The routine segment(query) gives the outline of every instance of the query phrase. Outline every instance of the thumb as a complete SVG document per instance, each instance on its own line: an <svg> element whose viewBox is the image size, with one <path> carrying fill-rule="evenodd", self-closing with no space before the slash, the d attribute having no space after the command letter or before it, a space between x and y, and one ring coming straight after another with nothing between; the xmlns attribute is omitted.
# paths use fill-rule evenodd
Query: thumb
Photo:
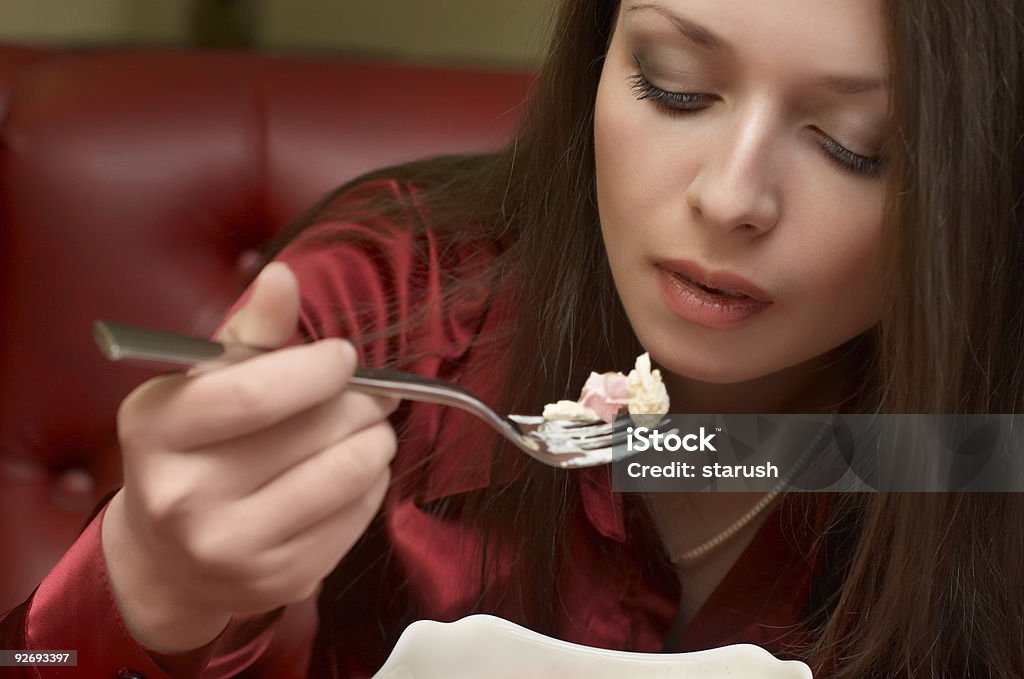
<svg viewBox="0 0 1024 679"><path fill-rule="evenodd" d="M241 305L217 334L217 339L259 348L272 349L283 346L294 334L298 323L299 301L299 288L297 279L288 266L280 262L272 262L263 269L250 288Z"/></svg>

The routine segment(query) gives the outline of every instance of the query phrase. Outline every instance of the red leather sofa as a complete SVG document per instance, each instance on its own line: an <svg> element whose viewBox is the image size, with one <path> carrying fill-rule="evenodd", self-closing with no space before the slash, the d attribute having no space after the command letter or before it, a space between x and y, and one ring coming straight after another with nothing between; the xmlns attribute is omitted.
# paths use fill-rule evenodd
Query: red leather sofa
<svg viewBox="0 0 1024 679"><path fill-rule="evenodd" d="M251 274L255 250L331 188L372 168L435 153L493 148L507 139L529 86L529 75L226 53L175 51L64 52L0 45L0 560L0 612L23 600L73 541L98 499L119 485L120 467L114 424L118 402L150 372L106 363L91 344L91 323L99 318L199 334L209 334Z"/></svg>

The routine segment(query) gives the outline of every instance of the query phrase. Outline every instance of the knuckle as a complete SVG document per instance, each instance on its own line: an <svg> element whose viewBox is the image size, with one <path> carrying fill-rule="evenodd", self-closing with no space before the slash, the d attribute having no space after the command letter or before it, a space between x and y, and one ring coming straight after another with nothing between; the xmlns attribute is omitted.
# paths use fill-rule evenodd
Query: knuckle
<svg viewBox="0 0 1024 679"><path fill-rule="evenodd" d="M141 443L152 439L157 428L153 423L155 413L160 412L157 403L170 386L172 377L150 379L132 391L120 402L116 415L116 425L119 438L125 445L125 449L129 451L134 448L134 443Z"/></svg>
<svg viewBox="0 0 1024 679"><path fill-rule="evenodd" d="M344 389L356 365L355 354L354 350L344 348L348 343L335 337L318 341L309 347L311 369L315 371L319 377L326 394L337 394Z"/></svg>
<svg viewBox="0 0 1024 679"><path fill-rule="evenodd" d="M271 414L269 408L269 401L266 395L266 386L262 381L244 374L236 377L228 382L226 397L231 408L237 411L244 420L254 424Z"/></svg>
<svg viewBox="0 0 1024 679"><path fill-rule="evenodd" d="M258 581L258 588L262 596L282 604L296 603L313 597L319 590L322 582L343 558L354 539L346 539L340 548L321 551L302 559L295 558L294 553L284 549L276 555L276 567L265 569L266 577ZM332 540L332 546L339 547L337 543Z"/></svg>
<svg viewBox="0 0 1024 679"><path fill-rule="evenodd" d="M393 427L386 419L372 428L373 444L375 449L380 452L385 464L393 458L397 450L398 443L396 433Z"/></svg>
<svg viewBox="0 0 1024 679"><path fill-rule="evenodd" d="M337 365L342 371L349 372L355 367L358 357L353 345L349 341L338 338L328 338L318 342L323 346L328 347L332 360L337 361Z"/></svg>
<svg viewBox="0 0 1024 679"><path fill-rule="evenodd" d="M293 562L281 568L269 568L265 570L261 577L254 578L249 586L253 597L264 602L271 602L275 605L280 605L292 603L302 600L312 584L315 589L316 582L311 583L309 578L297 568Z"/></svg>
<svg viewBox="0 0 1024 679"><path fill-rule="evenodd" d="M384 471L377 477L373 480L373 484L361 496L359 500L361 508L360 514L362 521L368 524L380 507L383 501L390 484L390 473L389 469L385 467Z"/></svg>
<svg viewBox="0 0 1024 679"><path fill-rule="evenodd" d="M142 510L153 526L163 531L172 531L178 526L184 525L188 522L190 498L176 487L165 485L150 490L142 494L141 502Z"/></svg>
<svg viewBox="0 0 1024 679"><path fill-rule="evenodd" d="M236 342L242 342L241 331L241 326L246 322L248 314L247 310L248 305L247 303L235 311L222 326L214 339L219 341Z"/></svg>
<svg viewBox="0 0 1024 679"><path fill-rule="evenodd" d="M397 453L398 445L397 437L393 428L388 425L387 432L386 459L386 463L390 463L394 458Z"/></svg>
<svg viewBox="0 0 1024 679"><path fill-rule="evenodd" d="M188 557L199 570L212 578L241 582L251 579L255 568L255 561L247 557L249 552L243 540L239 539L237 533L220 523L211 523L193 532L187 546Z"/></svg>
<svg viewBox="0 0 1024 679"><path fill-rule="evenodd" d="M369 474L368 464L351 445L344 445L334 451L328 456L326 474L331 480L332 485L340 489L342 495L347 496L357 492Z"/></svg>
<svg viewBox="0 0 1024 679"><path fill-rule="evenodd" d="M382 418L386 418L395 412L401 403L401 398L379 396L374 397L377 407L382 414Z"/></svg>
<svg viewBox="0 0 1024 679"><path fill-rule="evenodd" d="M346 440L339 450L329 457L331 464L330 473L341 486L353 492L361 491L387 468L387 464L393 456L397 445L395 433L391 425L385 422L373 426Z"/></svg>
<svg viewBox="0 0 1024 679"><path fill-rule="evenodd" d="M198 510L200 499L191 484L182 481L174 482L148 483L137 484L136 488L143 485L143 490L138 492L139 497L138 504L139 512L149 527L150 532L166 544L172 544L187 547L197 535L201 535L206 525L204 518L210 513Z"/></svg>
<svg viewBox="0 0 1024 679"><path fill-rule="evenodd" d="M300 586L297 590L295 597L286 602L290 604L312 599L317 594L320 589L320 583L317 579L317 581L308 582L304 587Z"/></svg>
<svg viewBox="0 0 1024 679"><path fill-rule="evenodd" d="M135 429L136 420L138 415L139 403L138 388L123 399L118 407L116 418L117 427L122 436L133 434Z"/></svg>

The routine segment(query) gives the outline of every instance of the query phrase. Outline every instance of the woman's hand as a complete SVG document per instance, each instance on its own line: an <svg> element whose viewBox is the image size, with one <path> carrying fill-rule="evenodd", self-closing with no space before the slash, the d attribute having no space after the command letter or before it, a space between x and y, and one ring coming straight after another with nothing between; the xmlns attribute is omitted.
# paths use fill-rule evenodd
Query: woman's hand
<svg viewBox="0 0 1024 679"><path fill-rule="evenodd" d="M201 646L217 636L233 614L257 614L308 598L363 532L382 502L389 480L388 464L395 452L395 435L387 419L398 403L344 389L356 365L356 352L348 342L331 339L279 349L218 370L157 378L140 385L121 405L118 421L124 468L124 486L108 506L103 525L103 544L114 591L126 623L137 639L158 651L173 652ZM263 347L282 347L293 334L298 318L298 283L283 264L270 264L262 273L249 300L223 329L220 339Z"/></svg>

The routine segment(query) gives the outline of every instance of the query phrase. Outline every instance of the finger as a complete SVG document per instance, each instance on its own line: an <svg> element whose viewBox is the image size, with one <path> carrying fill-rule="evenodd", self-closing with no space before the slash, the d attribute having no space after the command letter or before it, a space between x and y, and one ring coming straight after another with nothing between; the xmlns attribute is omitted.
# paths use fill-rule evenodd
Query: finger
<svg viewBox="0 0 1024 679"><path fill-rule="evenodd" d="M232 316L217 335L219 340L263 348L275 348L284 346L294 334L298 323L299 303L299 288L297 279L285 263L274 262L267 265L261 272L248 292L242 307Z"/></svg>
<svg viewBox="0 0 1024 679"><path fill-rule="evenodd" d="M329 339L309 344L272 351L237 364L183 379L146 383L148 388L133 396L135 403L132 410L137 416L122 422L122 435L135 436L140 440L156 438L156 442L174 450L189 450L249 434L269 427L340 394L355 369L356 353L351 344L343 340Z"/></svg>
<svg viewBox="0 0 1024 679"><path fill-rule="evenodd" d="M382 398L346 389L337 396L289 418L274 426L243 437L228 440L209 449L205 461L197 461L201 467L194 470L198 477L221 479L222 492L237 498L249 495L290 468L360 430L384 421L395 410L398 400Z"/></svg>
<svg viewBox="0 0 1024 679"><path fill-rule="evenodd" d="M262 526L267 548L284 543L295 535L322 521L363 496L387 467L395 452L395 433L388 423L382 423L362 430L290 469L256 492L231 506L231 513L237 513L239 520L250 521Z"/></svg>
<svg viewBox="0 0 1024 679"><path fill-rule="evenodd" d="M293 589L298 600L331 573L364 533L380 509L390 484L390 474L386 467L379 476L371 482L365 493L359 498L304 531L298 533L286 542L268 552L266 556L269 570L286 575L292 582L282 582L279 587ZM296 559L296 555L302 555L301 559Z"/></svg>
<svg viewBox="0 0 1024 679"><path fill-rule="evenodd" d="M226 549L231 554L251 554L243 563L232 564L222 571L207 572L210 593L215 599L222 592L229 596L217 602L219 607L241 614L253 614L272 608L307 598L345 555L364 532L379 509L388 488L390 477L386 467L372 482L364 495L333 513L322 521L301 531L285 543L265 543L265 536L239 535L235 530L224 531L224 541L239 546ZM246 591L242 598L237 595L239 583L244 583ZM259 526L248 519L234 526Z"/></svg>

